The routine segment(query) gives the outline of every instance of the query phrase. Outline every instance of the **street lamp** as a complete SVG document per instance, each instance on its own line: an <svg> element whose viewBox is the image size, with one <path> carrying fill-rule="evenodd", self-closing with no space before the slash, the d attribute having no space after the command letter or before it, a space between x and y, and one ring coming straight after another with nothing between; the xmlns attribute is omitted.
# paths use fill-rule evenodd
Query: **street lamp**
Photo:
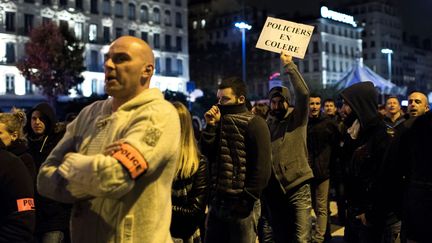
<svg viewBox="0 0 432 243"><path fill-rule="evenodd" d="M246 81L246 43L245 34L245 30L249 30L253 27L244 22L236 22L235 25L235 27L239 28L241 30L242 36L242 78L245 83Z"/></svg>
<svg viewBox="0 0 432 243"><path fill-rule="evenodd" d="M391 80L392 76L391 72L392 74L391 65L391 55L393 54L393 50L386 48L385 49L381 49L381 53L386 54L387 54L388 71L388 78L390 82Z"/></svg>

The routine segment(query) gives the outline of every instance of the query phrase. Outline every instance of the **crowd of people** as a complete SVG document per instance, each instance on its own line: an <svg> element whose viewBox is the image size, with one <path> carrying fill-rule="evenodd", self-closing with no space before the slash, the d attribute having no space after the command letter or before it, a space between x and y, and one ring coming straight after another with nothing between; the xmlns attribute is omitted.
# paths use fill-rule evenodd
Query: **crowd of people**
<svg viewBox="0 0 432 243"><path fill-rule="evenodd" d="M284 52L280 56L283 72L289 79L291 90L284 86L273 87L268 94L268 104L258 103L249 108L246 83L237 77L228 77L218 85L216 103L203 115L206 123L203 129L197 128L187 107L179 102L168 103L159 89L149 88L154 69L153 51L145 41L134 37L123 36L112 42L105 60L105 90L110 98L87 105L66 127L58 123L53 107L46 103L39 104L27 112L17 109L0 114L0 189L5 198L1 201L0 242L31 242L44 243L77 242L180 242L188 243L210 242L277 242L329 242L331 238L329 201L332 196L338 205L338 223L345 226L344 242L363 243L429 242L428 221L432 216L432 183L430 158L427 154L432 125L428 99L423 93L416 91L409 94L406 114L402 109L397 96L390 96L379 113L378 94L371 81L354 84L341 92L342 107L338 108L335 99L325 99L311 92L291 56Z"/></svg>

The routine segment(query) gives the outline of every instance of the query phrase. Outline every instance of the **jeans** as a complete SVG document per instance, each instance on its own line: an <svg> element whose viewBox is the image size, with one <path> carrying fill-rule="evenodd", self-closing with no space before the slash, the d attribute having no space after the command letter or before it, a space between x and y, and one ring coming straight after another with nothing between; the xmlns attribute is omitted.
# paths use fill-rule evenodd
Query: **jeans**
<svg viewBox="0 0 432 243"><path fill-rule="evenodd" d="M322 181L314 181L312 184L312 203L316 217L316 221L314 234L312 236L312 242L317 243L322 243L325 238L326 229L328 222L328 205L329 183L329 179Z"/></svg>
<svg viewBox="0 0 432 243"><path fill-rule="evenodd" d="M258 237L259 243L274 243L273 238L273 234L268 215L266 203L264 199L262 199L261 202L261 217L259 218L258 225Z"/></svg>
<svg viewBox="0 0 432 243"><path fill-rule="evenodd" d="M218 243L222 242L227 243L253 243L256 241L257 233L257 226L261 211L260 201L258 199L254 204L252 210L249 215L243 218L233 216L229 209L225 207L217 205L210 205L208 216L207 216L205 240L206 243Z"/></svg>
<svg viewBox="0 0 432 243"><path fill-rule="evenodd" d="M38 243L62 243L71 242L65 236L64 232L60 231L52 231L44 233L43 234L36 237L37 238L36 241Z"/></svg>
<svg viewBox="0 0 432 243"><path fill-rule="evenodd" d="M309 242L310 238L311 220L311 193L309 184L304 184L299 186L284 194L279 184L273 176L264 194L266 201L271 225L273 232L274 242L278 243L301 242L299 243Z"/></svg>

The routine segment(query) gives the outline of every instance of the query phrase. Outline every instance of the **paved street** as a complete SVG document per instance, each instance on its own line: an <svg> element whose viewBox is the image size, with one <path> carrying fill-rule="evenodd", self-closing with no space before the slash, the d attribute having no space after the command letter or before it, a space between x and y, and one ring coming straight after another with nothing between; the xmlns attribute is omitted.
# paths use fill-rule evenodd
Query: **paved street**
<svg viewBox="0 0 432 243"><path fill-rule="evenodd" d="M331 242L334 243L339 243L343 242L344 227L334 224L332 224L331 227L332 237L333 237ZM330 205L331 215L332 219L337 216L337 209L336 202L332 201L331 200ZM337 220L332 220L334 221L336 221Z"/></svg>

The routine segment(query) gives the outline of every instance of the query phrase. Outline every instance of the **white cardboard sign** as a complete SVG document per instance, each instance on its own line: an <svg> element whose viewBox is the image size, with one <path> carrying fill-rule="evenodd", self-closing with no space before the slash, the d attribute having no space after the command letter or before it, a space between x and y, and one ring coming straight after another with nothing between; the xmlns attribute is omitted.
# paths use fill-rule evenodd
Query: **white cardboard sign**
<svg viewBox="0 0 432 243"><path fill-rule="evenodd" d="M283 51L287 51L289 55L299 58L303 59L312 35L313 33L314 26L306 25L275 18L271 17L267 17L267 19L257 42L256 47L262 49L278 53L280 53Z"/></svg>

